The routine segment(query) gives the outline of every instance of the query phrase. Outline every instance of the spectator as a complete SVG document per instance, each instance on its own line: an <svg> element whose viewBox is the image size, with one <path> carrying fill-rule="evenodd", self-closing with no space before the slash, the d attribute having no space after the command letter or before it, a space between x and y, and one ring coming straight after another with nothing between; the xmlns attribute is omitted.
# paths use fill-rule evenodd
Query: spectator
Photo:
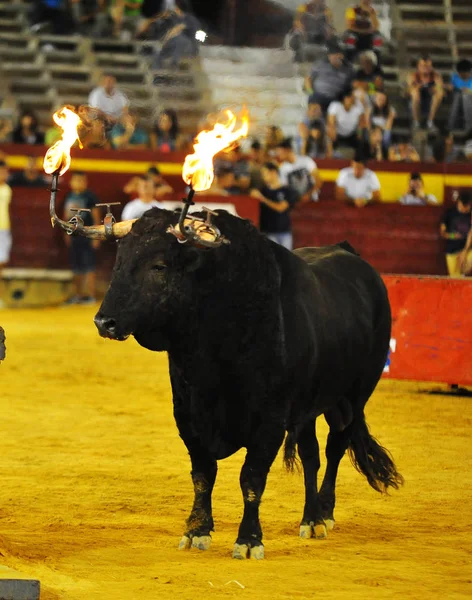
<svg viewBox="0 0 472 600"><path fill-rule="evenodd" d="M53 145L57 141L61 139L62 135L62 130L59 126L54 123L52 126L47 129L45 133L44 144L49 147Z"/></svg>
<svg viewBox="0 0 472 600"><path fill-rule="evenodd" d="M322 184L316 163L308 156L302 156L296 155L293 149L291 140L287 138L281 142L277 148L277 157L280 164L280 177L282 184L288 186L297 193L298 199L302 202L317 201Z"/></svg>
<svg viewBox="0 0 472 600"><path fill-rule="evenodd" d="M404 162L408 163L413 162L420 162L420 157L417 151L406 136L397 136L397 142L390 146L388 154L388 160L392 162Z"/></svg>
<svg viewBox="0 0 472 600"><path fill-rule="evenodd" d="M211 195L222 196L239 195L243 192L237 185L234 169L228 166L221 166L215 170L215 177L211 186L209 189L202 192L197 192L197 195Z"/></svg>
<svg viewBox="0 0 472 600"><path fill-rule="evenodd" d="M360 55L360 66L355 75L353 83L353 87L357 92L361 92L361 98L366 98L374 95L376 90L384 90L384 75L383 71L378 64L378 60L376 55L372 50L367 50Z"/></svg>
<svg viewBox="0 0 472 600"><path fill-rule="evenodd" d="M267 127L266 132L264 143L264 147L265 153L269 156L275 156L276 150L280 143L284 140L284 136L283 132L281 128L275 125Z"/></svg>
<svg viewBox="0 0 472 600"><path fill-rule="evenodd" d="M157 150L163 153L169 153L181 149L182 144L182 140L180 135L177 115L174 110L167 109L164 110L158 115L156 123L153 128L150 135L152 149Z"/></svg>
<svg viewBox="0 0 472 600"><path fill-rule="evenodd" d="M321 105L323 112L326 111L330 103L334 101L349 88L350 90L354 74L352 67L344 62L344 56L343 51L337 40L333 39L327 43L328 51L328 56L317 63L314 68L310 76L305 79L305 90L310 94L309 99L309 103L317 103Z"/></svg>
<svg viewBox="0 0 472 600"><path fill-rule="evenodd" d="M404 195L400 197L399 202L405 205L421 205L419 206L431 205L438 206L438 199L432 194L427 194L424 189L424 183L421 174L417 172L413 172L410 177L408 189Z"/></svg>
<svg viewBox="0 0 472 600"><path fill-rule="evenodd" d="M44 144L44 134L40 131L36 115L31 111L24 111L20 117L19 123L13 132L12 141L19 144L40 145Z"/></svg>
<svg viewBox="0 0 472 600"><path fill-rule="evenodd" d="M302 155L302 144L309 136L309 130L312 123L319 122L324 132L325 128L325 122L320 103L308 103L306 114L298 125L298 135L296 139L296 148L298 153Z"/></svg>
<svg viewBox="0 0 472 600"><path fill-rule="evenodd" d="M355 98L353 91L349 90L344 92L339 102L337 101L331 103L328 109L328 115L327 132L329 137L336 148L343 147L348 147L355 150L358 146L361 138L361 130L365 130L367 126L366 110L363 104Z"/></svg>
<svg viewBox="0 0 472 600"><path fill-rule="evenodd" d="M461 277L464 273L469 271L472 260L472 256L471 213L472 199L469 191L461 191L454 206L446 211L443 216L440 227L440 234L442 238L446 240L445 244L446 258L448 272L451 277Z"/></svg>
<svg viewBox="0 0 472 600"><path fill-rule="evenodd" d="M261 167L266 163L266 154L261 144L258 140L254 140L249 148L248 159L250 178L250 189L253 189L262 187L263 183L261 171Z"/></svg>
<svg viewBox="0 0 472 600"><path fill-rule="evenodd" d="M257 198L260 202L260 230L271 240L283 246L289 250L293 250L293 238L291 228L290 212L297 200L297 195L290 187L282 185L279 174L279 170L275 163L269 162L263 166L261 171L264 184L260 190L256 189L251 190L251 196Z"/></svg>
<svg viewBox="0 0 472 600"><path fill-rule="evenodd" d="M383 144L383 133L381 127L375 126L369 131L369 154L368 158L374 160L379 161L388 160L388 154Z"/></svg>
<svg viewBox="0 0 472 600"><path fill-rule="evenodd" d="M344 34L343 39L346 49L346 58L352 63L359 51L368 50L373 50L377 56L379 64L380 62L380 55L383 43L383 39L379 32L379 23L375 9L372 6L372 0L360 0L359 4L353 7L348 8L346 12L346 19L347 29Z"/></svg>
<svg viewBox="0 0 472 600"><path fill-rule="evenodd" d="M456 128L459 122L461 116L464 122L465 128L468 131L472 129L472 62L466 59L458 61L456 68L456 72L452 75L450 87L454 93L453 102L450 114L448 127L450 131Z"/></svg>
<svg viewBox="0 0 472 600"><path fill-rule="evenodd" d="M326 158L332 158L332 145L331 141L326 134L323 124L319 121L316 120L311 123L307 129L307 136L302 138L300 152L301 155L308 156L313 159Z"/></svg>
<svg viewBox="0 0 472 600"><path fill-rule="evenodd" d="M69 249L69 255L70 265L74 275L75 294L66 302L70 304L89 304L95 302L96 251L100 245L100 240L93 240L80 236L73 236L65 235L65 242ZM74 208L85 209L79 213L86 226L99 225L101 220L99 209L96 208L97 198L93 192L88 189L87 175L83 172L73 172L70 179L70 190L65 199L64 206L64 217L66 221L77 214Z"/></svg>
<svg viewBox="0 0 472 600"><path fill-rule="evenodd" d="M75 27L78 32L95 37L97 37L103 33L105 23L108 17L106 9L107 0L72 0L71 8L75 23Z"/></svg>
<svg viewBox="0 0 472 600"><path fill-rule="evenodd" d="M141 18L141 9L144 0L111 0L111 5L109 13L113 23L113 35L127 41L136 35Z"/></svg>
<svg viewBox="0 0 472 600"><path fill-rule="evenodd" d="M250 188L251 174L250 165L248 160L242 153L241 147L238 143L231 150L224 153L220 153L214 160L214 166L216 170L221 167L230 169L234 172L235 184L242 192L246 191Z"/></svg>
<svg viewBox="0 0 472 600"><path fill-rule="evenodd" d="M411 102L411 109L414 129L420 128L424 120L426 120L427 129L431 131L436 131L434 120L435 116L444 96L443 84L443 80L440 74L433 69L432 60L428 55L424 55L417 60L417 70L409 74L407 81L408 87L408 92Z"/></svg>
<svg viewBox="0 0 472 600"><path fill-rule="evenodd" d="M51 27L54 34L61 35L72 33L74 29L74 25L69 5L68 0L36 0L32 13L32 23L31 32L37 33L43 30L47 26Z"/></svg>
<svg viewBox="0 0 472 600"><path fill-rule="evenodd" d="M155 188L155 198L159 199L175 192L167 181L162 176L158 168L154 166L149 168L145 176L153 180ZM129 180L123 189L124 193L131 196L137 196L139 183L141 178L135 176Z"/></svg>
<svg viewBox="0 0 472 600"><path fill-rule="evenodd" d="M306 3L301 5L298 9L295 16L292 30L289 35L289 46L295 53L294 58L296 62L303 62L305 57L305 44L323 44L334 35L333 17L331 11L326 5L325 0L311 0Z"/></svg>
<svg viewBox="0 0 472 600"><path fill-rule="evenodd" d="M114 149L123 150L137 150L148 149L150 146L150 141L147 132L138 126L139 120L136 114L125 113L120 120L113 128L110 133L111 144Z"/></svg>
<svg viewBox="0 0 472 600"><path fill-rule="evenodd" d="M147 211L154 207L162 208L163 206L155 197L155 184L152 178L142 175L137 183L136 190L139 196L126 204L122 213L122 220L127 220L138 219Z"/></svg>
<svg viewBox="0 0 472 600"><path fill-rule="evenodd" d="M371 203L381 201L380 192L381 188L379 180L376 174L371 170L366 167L366 162L364 156L359 152L352 161L352 166L341 170L336 181L336 199L342 201L352 204L359 208L363 207Z"/></svg>
<svg viewBox="0 0 472 600"><path fill-rule="evenodd" d="M12 141L13 124L11 118L3 117L0 112L0 143L7 143Z"/></svg>
<svg viewBox="0 0 472 600"><path fill-rule="evenodd" d="M372 106L369 112L370 122L370 127L380 127L383 133L382 137L383 153L388 152L391 142L391 135L394 121L396 117L396 111L390 104L387 94L383 91L377 90L372 99Z"/></svg>
<svg viewBox="0 0 472 600"><path fill-rule="evenodd" d="M108 117L110 121L115 122L119 120L123 115L127 113L129 102L127 98L116 86L116 78L111 74L104 74L101 80L101 85L92 90L89 96L88 102L90 107L99 109Z"/></svg>
<svg viewBox="0 0 472 600"><path fill-rule="evenodd" d="M8 182L11 187L47 187L49 183L44 176L42 170L40 170L39 164L41 160L37 157L31 156L27 158L27 163L25 169L22 171L11 174L9 178Z"/></svg>
<svg viewBox="0 0 472 600"><path fill-rule="evenodd" d="M4 306L3 300L4 290L4 286L2 274L3 269L9 261L12 243L10 219L10 207L12 192L10 186L6 183L8 178L8 169L7 165L4 161L0 161L0 309Z"/></svg>

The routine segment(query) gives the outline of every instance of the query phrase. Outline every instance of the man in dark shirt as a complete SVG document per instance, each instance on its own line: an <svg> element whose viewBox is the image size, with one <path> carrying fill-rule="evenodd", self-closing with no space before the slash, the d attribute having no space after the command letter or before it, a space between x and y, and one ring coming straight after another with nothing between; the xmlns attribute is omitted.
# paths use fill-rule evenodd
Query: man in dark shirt
<svg viewBox="0 0 472 600"><path fill-rule="evenodd" d="M261 173L264 184L261 190L252 190L250 195L260 200L260 230L267 235L268 238L290 250L293 248L293 238L291 228L290 212L297 200L297 195L290 187L282 185L279 174L278 168L274 163L268 162L261 168Z"/></svg>
<svg viewBox="0 0 472 600"><path fill-rule="evenodd" d="M49 185L43 174L41 172L38 167L38 158L32 156L27 158L27 163L24 171L14 173L9 177L8 184L12 187L46 187Z"/></svg>
<svg viewBox="0 0 472 600"><path fill-rule="evenodd" d="M445 245L448 272L451 277L460 277L469 271L472 261L471 207L472 205L472 196L470 192L466 191L461 191L459 195L455 206L447 210L443 216L440 227L440 234L442 238L446 240Z"/></svg>
<svg viewBox="0 0 472 600"><path fill-rule="evenodd" d="M68 300L68 304L87 304L95 302L95 291L96 251L101 243L97 240L92 240L79 236L71 236L65 235L66 244L69 248L69 256L71 268L74 274L75 294ZM70 180L70 191L65 198L64 209L64 218L68 220L75 215L80 214L85 226L100 225L100 212L96 207L97 199L95 195L87 186L87 175L82 172L74 172ZM85 209L84 212L77 213L73 208Z"/></svg>

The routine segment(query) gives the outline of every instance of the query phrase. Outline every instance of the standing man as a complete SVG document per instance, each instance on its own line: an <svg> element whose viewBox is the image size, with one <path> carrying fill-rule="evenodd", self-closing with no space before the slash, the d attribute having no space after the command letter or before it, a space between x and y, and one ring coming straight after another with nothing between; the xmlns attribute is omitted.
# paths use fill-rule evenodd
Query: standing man
<svg viewBox="0 0 472 600"><path fill-rule="evenodd" d="M280 179L282 184L288 186L297 193L298 199L302 202L317 201L322 184L316 163L308 156L302 156L296 155L293 149L291 139L287 138L280 143L277 148L277 156L280 166Z"/></svg>
<svg viewBox="0 0 472 600"><path fill-rule="evenodd" d="M0 161L0 309L4 306L3 296L5 292L2 274L3 269L9 261L12 242L10 216L10 207L12 192L10 186L6 183L8 178L8 167L4 161Z"/></svg>
<svg viewBox="0 0 472 600"><path fill-rule="evenodd" d="M446 259L449 276L455 278L460 277L469 272L472 266L472 238L471 217L472 197L470 191L461 191L457 199L456 205L448 209L443 216L440 226L440 235L445 241Z"/></svg>
<svg viewBox="0 0 472 600"><path fill-rule="evenodd" d="M365 207L368 204L381 201L380 192L381 187L377 175L371 170L366 167L366 161L363 155L358 153L352 162L352 166L341 170L336 181L336 199L353 205L359 208Z"/></svg>
<svg viewBox="0 0 472 600"><path fill-rule="evenodd" d="M264 184L260 190L255 189L251 190L250 195L260 201L260 229L262 233L266 234L269 239L283 246L289 250L293 250L293 238L291 226L290 212L294 206L297 200L297 195L289 186L282 185L277 165L271 162L266 162L262 168L261 173Z"/></svg>
<svg viewBox="0 0 472 600"><path fill-rule="evenodd" d="M65 241L69 249L69 256L71 268L74 274L75 294L66 302L70 304L90 304L95 302L96 251L100 245L100 240L93 240L80 236L73 236L65 235ZM78 213L83 220L85 226L100 225L100 211L96 208L97 198L88 187L87 175L83 172L74 172L70 180L70 191L65 198L64 209L64 219L68 220ZM72 210L74 208L86 209L79 213Z"/></svg>
<svg viewBox="0 0 472 600"><path fill-rule="evenodd" d="M88 103L90 107L96 108L103 112L109 117L112 122L117 122L123 115L127 113L129 103L128 99L116 86L116 78L111 74L103 74L101 81L101 85L92 90L89 96Z"/></svg>

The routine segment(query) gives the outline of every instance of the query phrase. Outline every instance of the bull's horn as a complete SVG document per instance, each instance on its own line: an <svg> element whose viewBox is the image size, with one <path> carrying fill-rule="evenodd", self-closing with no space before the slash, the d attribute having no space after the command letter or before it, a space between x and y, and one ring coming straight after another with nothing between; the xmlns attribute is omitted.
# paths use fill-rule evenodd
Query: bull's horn
<svg viewBox="0 0 472 600"><path fill-rule="evenodd" d="M122 238L129 233L133 225L137 219L115 222L111 226L111 230L109 233L104 225L87 226L76 229L75 233L82 236L92 239L100 240L115 239Z"/></svg>

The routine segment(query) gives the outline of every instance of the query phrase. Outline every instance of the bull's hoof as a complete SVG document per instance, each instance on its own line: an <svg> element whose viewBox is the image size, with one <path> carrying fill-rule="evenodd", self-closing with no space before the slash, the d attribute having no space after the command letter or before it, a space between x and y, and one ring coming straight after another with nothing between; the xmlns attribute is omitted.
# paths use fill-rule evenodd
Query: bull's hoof
<svg viewBox="0 0 472 600"><path fill-rule="evenodd" d="M299 534L301 539L309 539L314 538L319 539L323 539L327 537L327 526L323 523L319 523L315 525L313 521L308 524L304 524L300 525L300 530Z"/></svg>
<svg viewBox="0 0 472 600"><path fill-rule="evenodd" d="M332 518L328 519L324 519L325 524L328 531L332 531L334 529L335 525L335 520Z"/></svg>
<svg viewBox="0 0 472 600"><path fill-rule="evenodd" d="M264 558L264 547L262 544L255 546L251 546L247 544L243 544L235 543L233 550L233 558L236 559L242 560L250 558L251 559L260 560Z"/></svg>
<svg viewBox="0 0 472 600"><path fill-rule="evenodd" d="M190 534L182 537L179 544L179 550L188 550L192 548L196 548L200 550L209 550L211 543L211 536L209 535L194 536Z"/></svg>

